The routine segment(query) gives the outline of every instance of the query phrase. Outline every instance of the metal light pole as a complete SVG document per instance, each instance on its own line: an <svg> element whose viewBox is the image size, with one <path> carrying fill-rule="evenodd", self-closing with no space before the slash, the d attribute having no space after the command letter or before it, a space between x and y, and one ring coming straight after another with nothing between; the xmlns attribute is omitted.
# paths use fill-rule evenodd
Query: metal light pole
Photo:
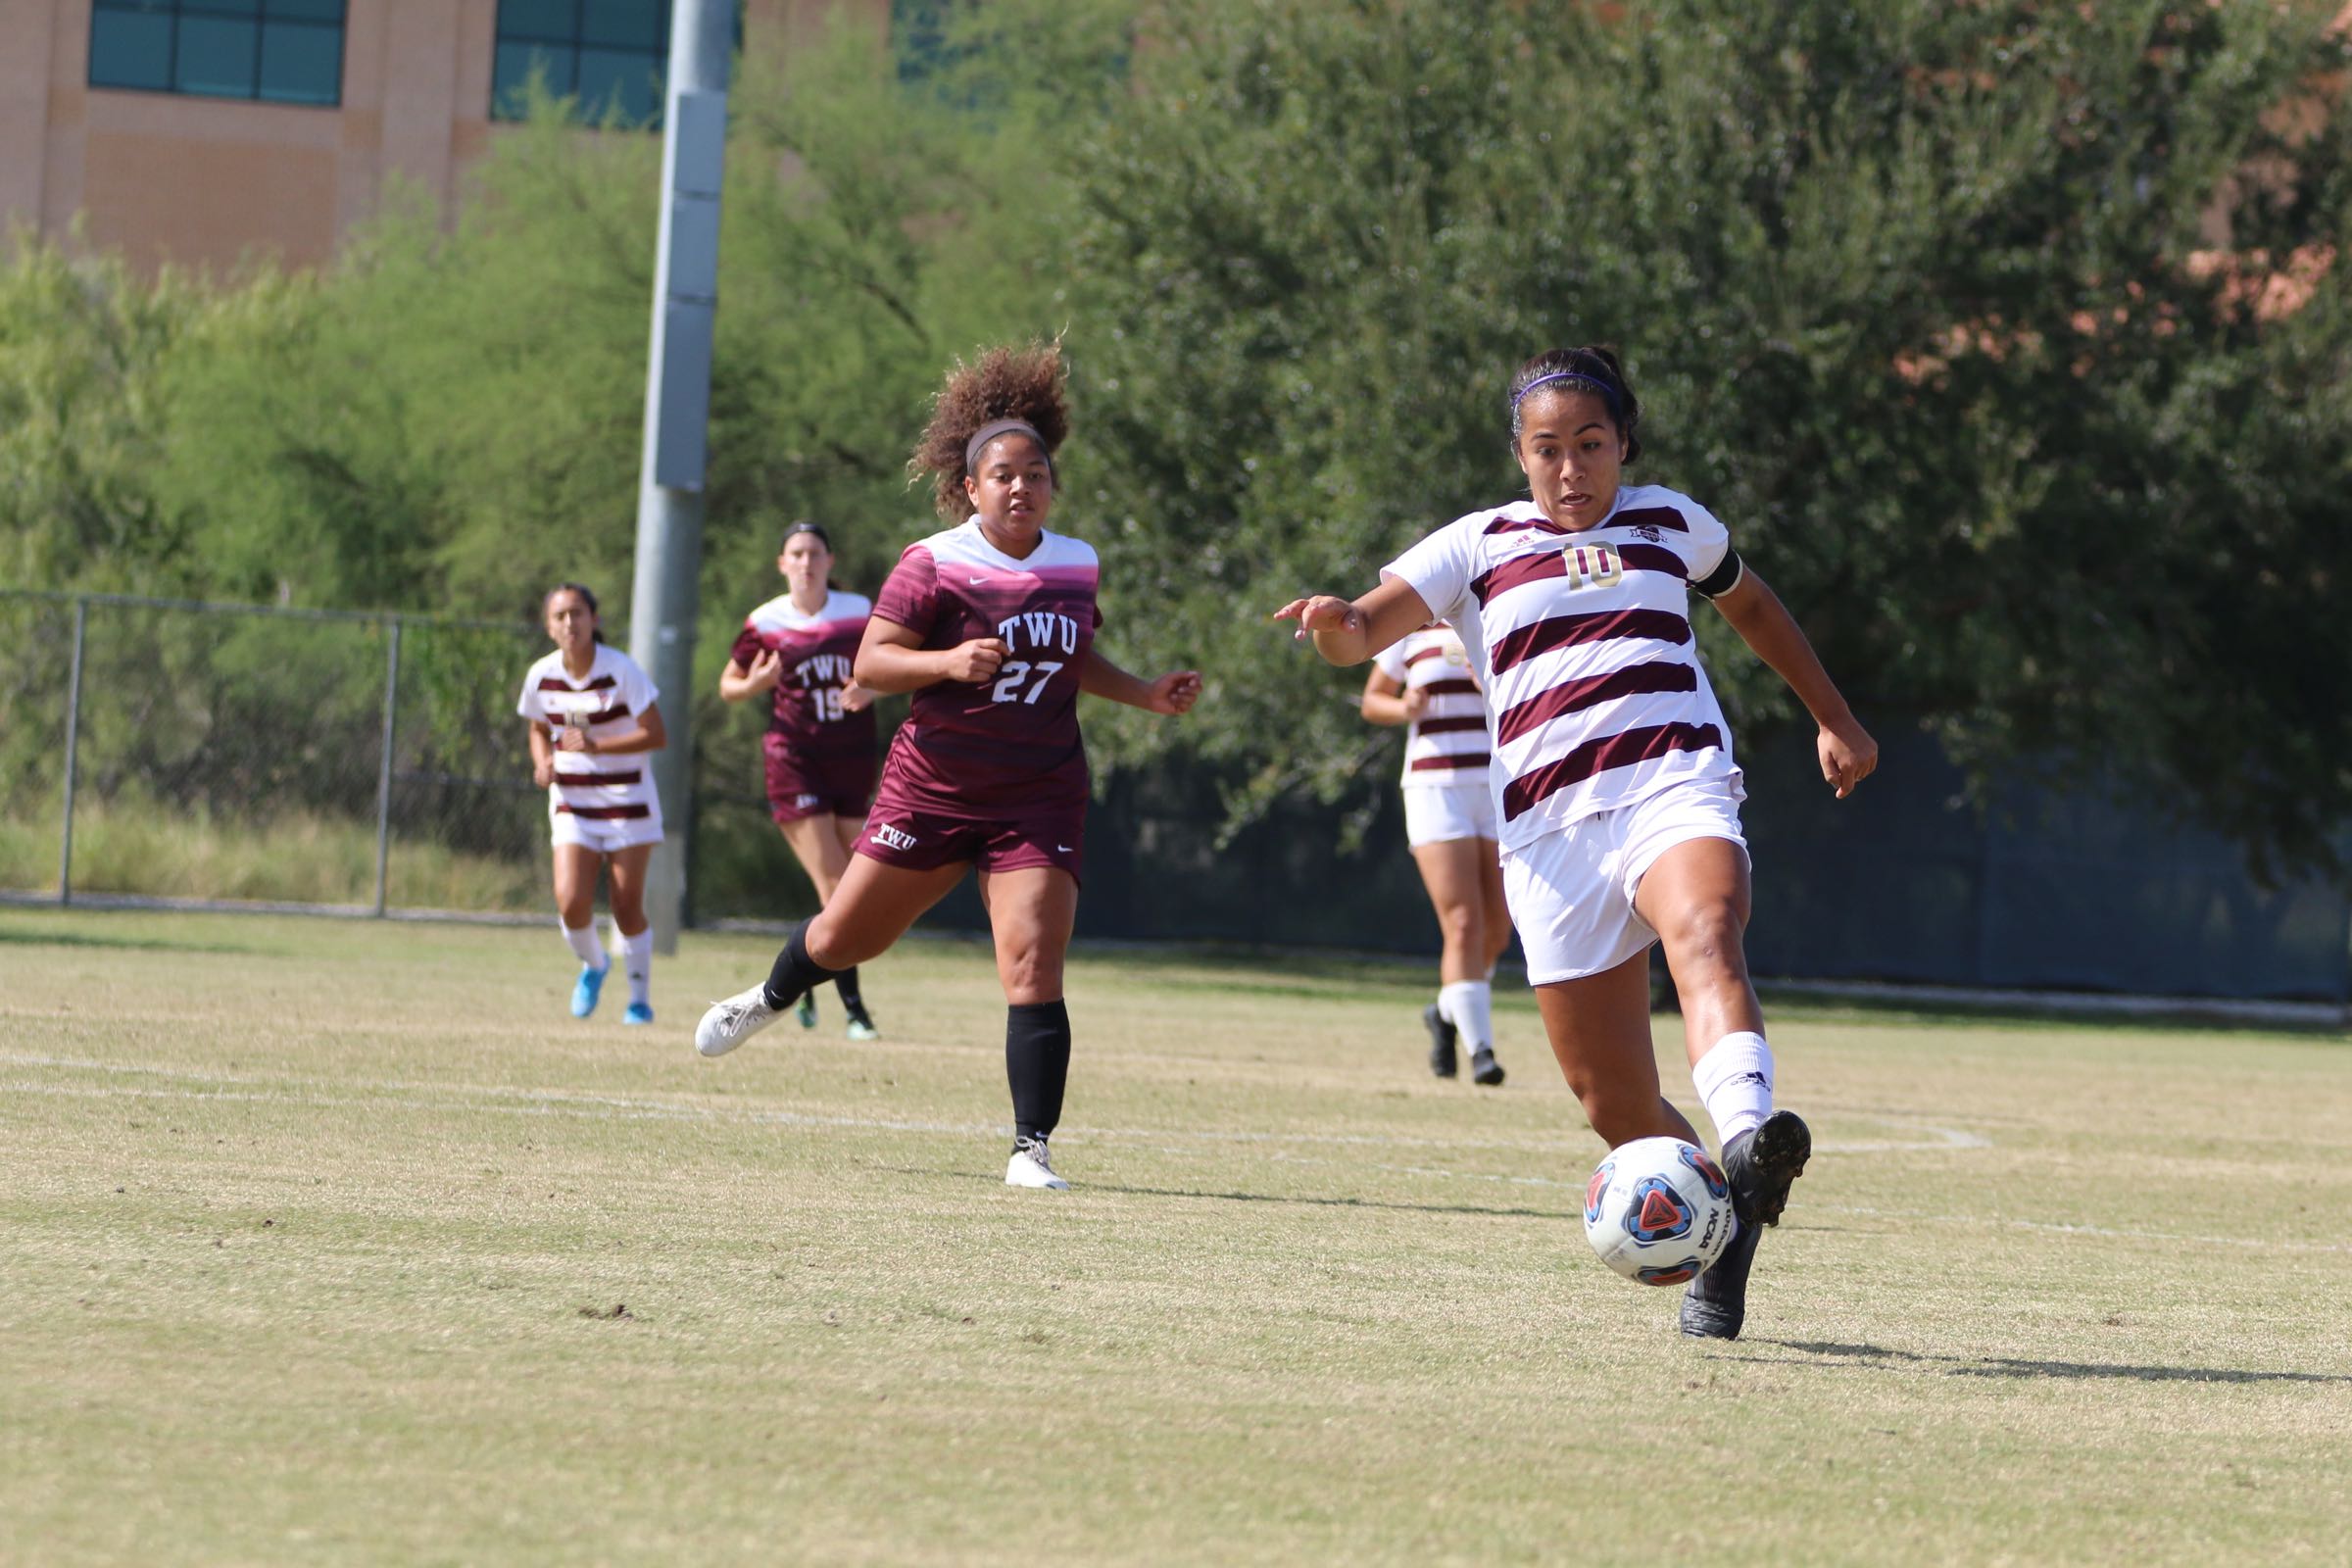
<svg viewBox="0 0 2352 1568"><path fill-rule="evenodd" d="M692 822L692 734L694 631L697 619L728 74L733 37L734 0L674 0L668 61L662 206L653 308L629 651L660 688L668 743L651 761L664 810L665 842L653 856L648 882L648 908L660 953L674 953L686 906L686 870Z"/></svg>

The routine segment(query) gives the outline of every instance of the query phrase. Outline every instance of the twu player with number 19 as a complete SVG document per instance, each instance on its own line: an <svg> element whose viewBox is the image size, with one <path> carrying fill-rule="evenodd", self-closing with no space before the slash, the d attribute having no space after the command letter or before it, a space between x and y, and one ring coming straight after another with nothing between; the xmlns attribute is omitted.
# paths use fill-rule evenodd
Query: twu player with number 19
<svg viewBox="0 0 2352 1568"><path fill-rule="evenodd" d="M814 984L882 953L976 864L992 924L999 973L1008 1006L1005 1055L1016 1128L1007 1185L1065 1189L1052 1165L1047 1142L1060 1115L1072 1039L1061 982L1081 875L1089 775L1075 707L1081 691L1166 715L1187 712L1201 691L1198 673L1179 670L1146 682L1096 651L1098 564L1093 547L1043 526L1056 496L1053 457L1068 428L1056 347L994 350L949 375L910 466L933 474L939 511L957 525L909 546L882 589L856 659L855 679L873 691L913 693L910 714L893 742L873 810L831 901L790 936L767 981L711 1006L696 1033L705 1055L728 1053Z"/></svg>

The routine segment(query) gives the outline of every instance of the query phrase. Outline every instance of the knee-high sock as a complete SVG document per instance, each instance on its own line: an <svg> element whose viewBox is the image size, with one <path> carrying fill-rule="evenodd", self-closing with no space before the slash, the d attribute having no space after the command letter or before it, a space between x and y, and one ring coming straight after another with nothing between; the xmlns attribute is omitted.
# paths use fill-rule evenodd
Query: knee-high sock
<svg viewBox="0 0 2352 1568"><path fill-rule="evenodd" d="M560 924L564 941L585 966L599 970L606 968L609 962L608 956L596 934L595 922L592 914L591 923L578 929Z"/></svg>
<svg viewBox="0 0 2352 1568"><path fill-rule="evenodd" d="M780 1011L790 1006L802 995L834 976L836 972L818 965L809 957L806 943L806 935L809 921L804 921L793 929L772 967L770 976L763 986L764 1000L770 1008Z"/></svg>
<svg viewBox="0 0 2352 1568"><path fill-rule="evenodd" d="M863 1005L858 967L853 966L834 975L833 979L837 994L846 1008L863 1011Z"/></svg>
<svg viewBox="0 0 2352 1568"><path fill-rule="evenodd" d="M1005 1044L1006 1070L1013 1103L1017 1138L1045 1138L1053 1132L1061 1113L1071 1050L1071 1032L1065 1001L1047 1003L1008 1005Z"/></svg>
<svg viewBox="0 0 2352 1568"><path fill-rule="evenodd" d="M1465 1046L1473 1052L1492 1049L1491 985L1488 981L1456 981L1443 986L1439 995L1439 1006L1442 1014L1454 1024Z"/></svg>
<svg viewBox="0 0 2352 1568"><path fill-rule="evenodd" d="M615 946L619 949L629 988L629 1000L635 1004L650 1004L650 970L654 945L653 933L650 924L634 936L623 935L615 924L612 932Z"/></svg>
<svg viewBox="0 0 2352 1568"><path fill-rule="evenodd" d="M1762 1034L1742 1032L1725 1036L1692 1065L1692 1082L1724 1145L1760 1124L1772 1112L1775 1066L1773 1055Z"/></svg>

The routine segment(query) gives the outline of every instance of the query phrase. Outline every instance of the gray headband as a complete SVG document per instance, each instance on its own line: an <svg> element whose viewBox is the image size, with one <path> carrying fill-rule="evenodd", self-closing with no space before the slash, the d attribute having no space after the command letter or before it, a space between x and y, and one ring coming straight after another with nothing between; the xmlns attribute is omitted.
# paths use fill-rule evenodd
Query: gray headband
<svg viewBox="0 0 2352 1568"><path fill-rule="evenodd" d="M967 442L964 458L964 471L971 474L979 453L992 441L1008 434L1024 434L1034 440L1044 455L1050 475L1054 472L1052 453L1043 436L1027 421L1015 418L1007 418L989 422L975 432Z"/></svg>

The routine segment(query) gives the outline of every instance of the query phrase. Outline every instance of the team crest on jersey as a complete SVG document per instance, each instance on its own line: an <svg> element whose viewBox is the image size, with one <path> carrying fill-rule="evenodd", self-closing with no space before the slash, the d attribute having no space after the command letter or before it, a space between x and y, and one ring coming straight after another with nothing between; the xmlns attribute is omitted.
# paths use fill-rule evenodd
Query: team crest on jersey
<svg viewBox="0 0 2352 1568"><path fill-rule="evenodd" d="M1633 525L1632 531L1642 539L1652 543L1662 542L1663 534L1657 527L1644 523Z"/></svg>

